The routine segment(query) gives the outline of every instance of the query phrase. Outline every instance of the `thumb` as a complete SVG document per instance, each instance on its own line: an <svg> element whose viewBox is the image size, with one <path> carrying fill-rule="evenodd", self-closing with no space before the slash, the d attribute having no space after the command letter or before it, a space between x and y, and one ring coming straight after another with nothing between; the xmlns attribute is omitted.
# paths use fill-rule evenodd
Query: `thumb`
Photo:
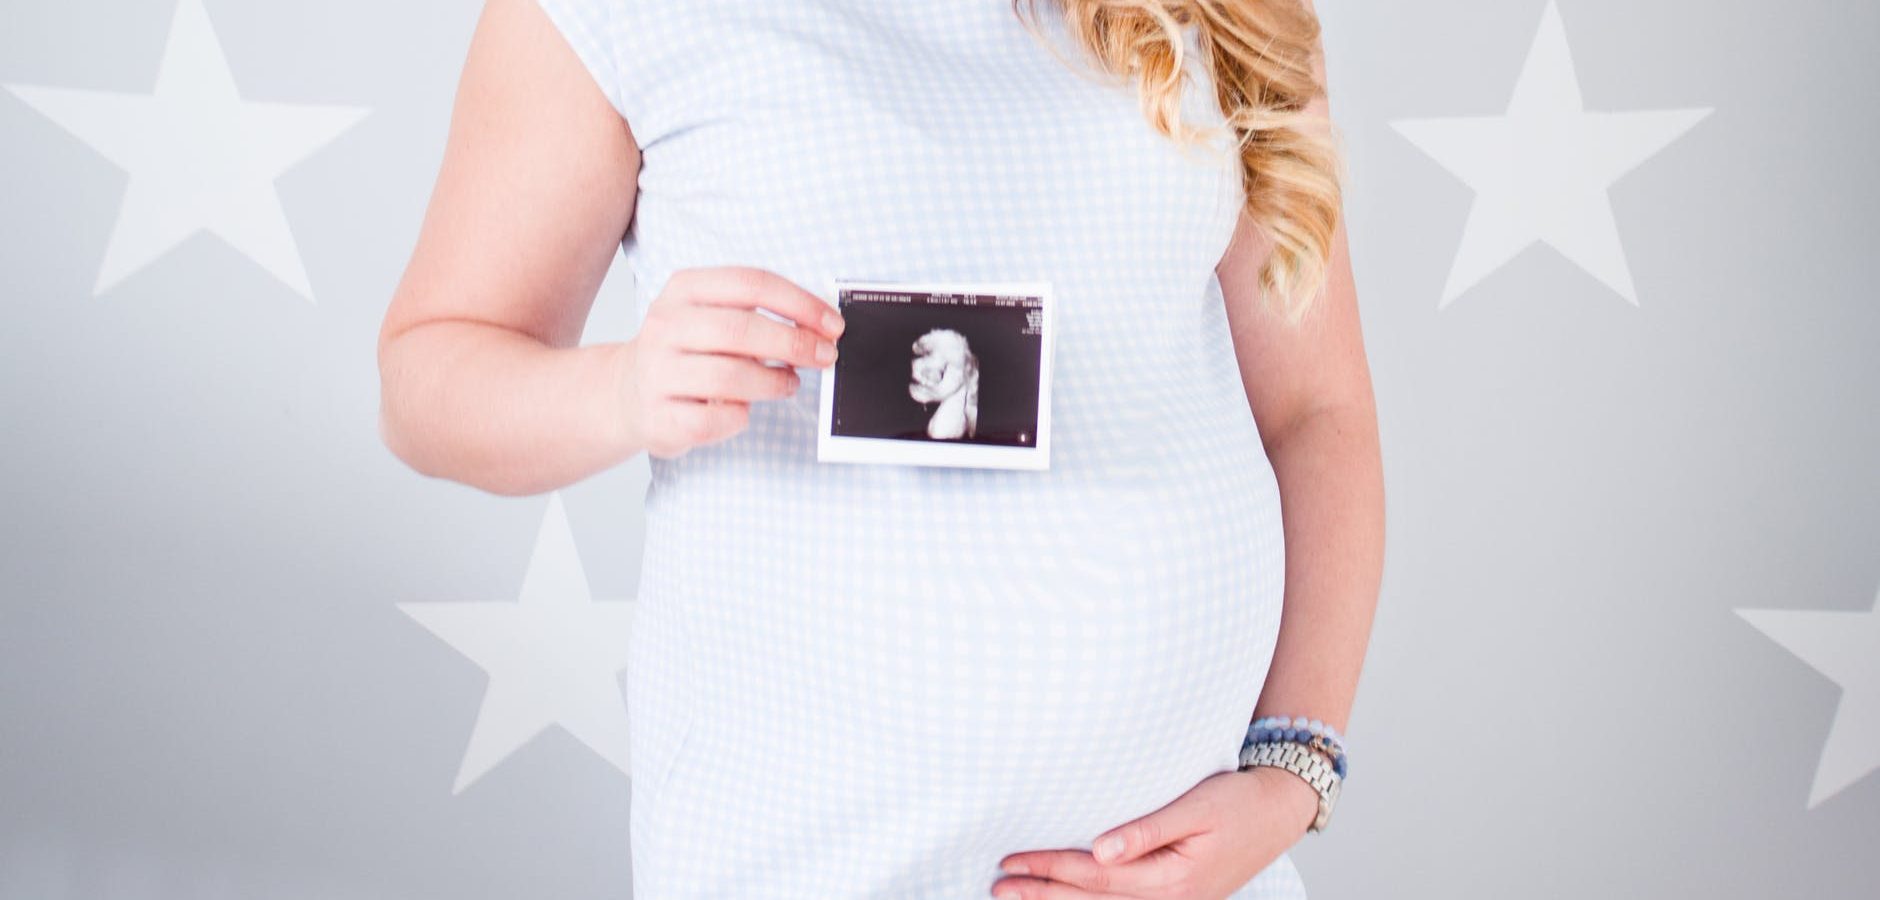
<svg viewBox="0 0 1880 900"><path fill-rule="evenodd" d="M1099 863L1109 865L1125 863L1177 839L1205 830L1208 824L1204 805L1189 798L1179 798L1171 804L1100 835L1094 843L1093 854Z"/></svg>

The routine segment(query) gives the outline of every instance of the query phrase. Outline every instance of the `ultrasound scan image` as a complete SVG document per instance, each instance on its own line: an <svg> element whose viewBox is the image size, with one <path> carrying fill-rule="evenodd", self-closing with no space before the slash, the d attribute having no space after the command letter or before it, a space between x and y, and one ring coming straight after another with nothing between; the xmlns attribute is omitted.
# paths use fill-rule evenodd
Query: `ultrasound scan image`
<svg viewBox="0 0 1880 900"><path fill-rule="evenodd" d="M1043 338L1039 298L1010 295L856 289L842 291L839 300L846 323L834 369L833 434L842 436L1031 447L1037 442Z"/></svg>

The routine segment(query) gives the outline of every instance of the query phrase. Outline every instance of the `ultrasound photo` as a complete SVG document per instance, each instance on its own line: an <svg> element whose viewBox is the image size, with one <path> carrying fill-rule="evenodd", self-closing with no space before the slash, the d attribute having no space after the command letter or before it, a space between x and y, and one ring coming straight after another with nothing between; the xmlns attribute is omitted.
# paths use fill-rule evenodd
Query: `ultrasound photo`
<svg viewBox="0 0 1880 900"><path fill-rule="evenodd" d="M838 340L839 358L822 379L818 460L1046 470L1049 460L1049 392L1055 328L1050 286L1046 282L963 284L836 280L832 289L847 326Z"/></svg>

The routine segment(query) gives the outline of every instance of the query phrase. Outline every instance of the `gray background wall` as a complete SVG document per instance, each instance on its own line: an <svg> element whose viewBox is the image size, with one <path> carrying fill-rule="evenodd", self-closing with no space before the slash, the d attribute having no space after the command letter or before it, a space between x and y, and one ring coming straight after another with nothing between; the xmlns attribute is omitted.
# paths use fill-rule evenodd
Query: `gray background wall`
<svg viewBox="0 0 1880 900"><path fill-rule="evenodd" d="M1352 246L1382 419L1390 504L1388 561L1374 641L1350 729L1353 774L1334 827L1295 852L1314 898L1875 896L1880 890L1880 615L1880 362L1875 295L1880 6L1846 0L1428 0L1416 3L1323 1L1335 114L1348 139ZM166 234L119 206L138 180L97 146L130 120L41 87L152 95L178 7L173 0L5 0L0 60L0 265L8 327L0 330L0 732L0 898L582 898L626 895L628 781L604 703L570 727L535 709L482 707L490 674L464 647L511 603L548 596L569 616L622 611L638 576L643 459L551 496L503 498L409 473L378 443L373 337L429 196L475 2L202 2L242 100L343 108L296 118L303 152L272 181L293 242L257 232ZM1589 118L1540 102L1528 154L1469 153L1506 113L1526 62L1560 62L1544 39L1556 14L1575 79L1531 82L1555 102L1579 87ZM622 273L605 286L587 340L627 337L631 286ZM149 258L98 292L112 253Z"/></svg>

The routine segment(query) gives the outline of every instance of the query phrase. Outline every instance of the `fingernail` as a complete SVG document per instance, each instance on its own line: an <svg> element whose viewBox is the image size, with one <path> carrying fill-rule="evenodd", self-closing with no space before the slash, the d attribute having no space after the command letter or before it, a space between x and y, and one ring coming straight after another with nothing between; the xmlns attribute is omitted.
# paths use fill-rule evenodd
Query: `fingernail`
<svg viewBox="0 0 1880 900"><path fill-rule="evenodd" d="M825 341L818 341L815 352L816 358L819 362L826 363L833 361L836 355L836 350L833 344Z"/></svg>
<svg viewBox="0 0 1880 900"><path fill-rule="evenodd" d="M1024 863L1020 861L1013 861L1007 863L1002 866L1003 871L1009 874L1022 875L1030 873L1029 867Z"/></svg>
<svg viewBox="0 0 1880 900"><path fill-rule="evenodd" d="M832 334L839 334L844 326L844 321L838 314L833 311L825 311L823 318L823 323L826 331Z"/></svg>
<svg viewBox="0 0 1880 900"><path fill-rule="evenodd" d="M1102 839L1097 845L1094 855L1102 862L1111 861L1122 853L1124 842L1120 835L1111 835Z"/></svg>
<svg viewBox="0 0 1880 900"><path fill-rule="evenodd" d="M994 896L1000 900L1019 900L1019 892L1014 888L1006 887L995 892Z"/></svg>

